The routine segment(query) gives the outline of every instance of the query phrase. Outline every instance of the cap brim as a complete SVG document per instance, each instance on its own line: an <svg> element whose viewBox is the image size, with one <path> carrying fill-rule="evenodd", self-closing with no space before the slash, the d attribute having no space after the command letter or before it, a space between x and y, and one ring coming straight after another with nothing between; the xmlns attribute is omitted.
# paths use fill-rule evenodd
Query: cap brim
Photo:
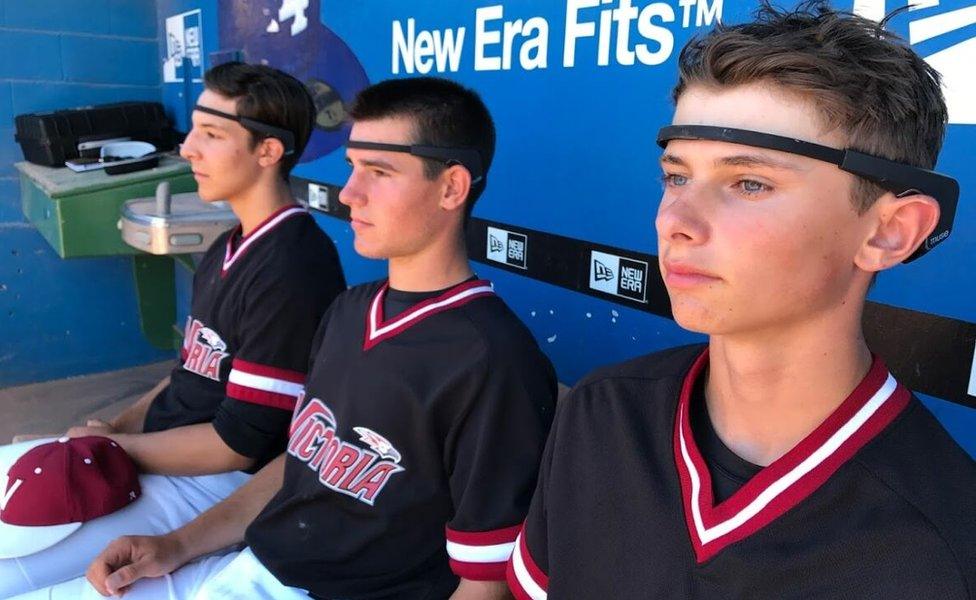
<svg viewBox="0 0 976 600"><path fill-rule="evenodd" d="M0 559L18 558L38 552L54 545L70 535L80 527L82 523L75 523L47 526L18 526L0 522ZM36 446L56 440L58 438L47 438L18 443L4 446L0 446L0 474L6 475L10 467L24 454Z"/></svg>
<svg viewBox="0 0 976 600"><path fill-rule="evenodd" d="M17 526L0 522L0 559L9 559L27 556L46 549L56 544L70 535L81 527L82 523L71 523L62 525L42 526Z"/></svg>

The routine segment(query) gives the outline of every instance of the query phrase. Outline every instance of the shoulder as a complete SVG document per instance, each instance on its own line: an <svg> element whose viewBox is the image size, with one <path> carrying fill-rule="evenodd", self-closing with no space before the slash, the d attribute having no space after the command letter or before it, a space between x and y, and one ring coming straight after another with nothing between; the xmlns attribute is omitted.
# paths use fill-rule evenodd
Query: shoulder
<svg viewBox="0 0 976 600"><path fill-rule="evenodd" d="M587 375L578 382L573 390L581 390L628 381L650 384L661 381L681 381L695 360L705 349L704 345L698 344L671 348L645 355L623 362L598 368Z"/></svg>
<svg viewBox="0 0 976 600"><path fill-rule="evenodd" d="M622 363L601 367L579 380L557 407L557 419L566 422L577 421L583 424L601 422L605 425L614 427L622 426L631 421L639 421L647 423L670 422L684 378L691 366L704 349L703 344L669 349L636 358Z"/></svg>
<svg viewBox="0 0 976 600"><path fill-rule="evenodd" d="M456 312L457 317L470 325L470 333L484 343L486 350L494 354L502 354L520 351L539 351L537 341L523 322L497 294L491 294L478 298L459 308Z"/></svg>
<svg viewBox="0 0 976 600"><path fill-rule="evenodd" d="M247 250L256 254L244 266L250 273L253 283L262 287L282 287L287 289L302 290L307 294L314 295L326 290L334 294L345 288L345 282L334 244L308 214L301 214L286 220L270 232L271 238L263 244L258 244Z"/></svg>
<svg viewBox="0 0 976 600"><path fill-rule="evenodd" d="M858 461L893 494L913 508L919 519L923 521L943 540L956 561L972 593L976 593L976 525L976 463L948 434L929 411L917 398L913 397L906 409L879 437L859 454Z"/></svg>
<svg viewBox="0 0 976 600"><path fill-rule="evenodd" d="M374 300L379 292L386 284L386 280L377 280L356 285L350 287L341 294L337 301L341 301L343 305L368 305Z"/></svg>
<svg viewBox="0 0 976 600"><path fill-rule="evenodd" d="M205 252L196 267L195 272L199 272L213 266L220 269L226 254L228 238L232 235L237 228L234 227L220 234Z"/></svg>
<svg viewBox="0 0 976 600"><path fill-rule="evenodd" d="M348 320L350 313L354 313L358 316L355 322L357 328L362 328L361 318L364 318L372 302L386 282L384 279L353 286L340 292L331 305L328 312L332 315L342 314L341 320Z"/></svg>
<svg viewBox="0 0 976 600"><path fill-rule="evenodd" d="M282 269L293 273L302 271L306 272L325 269L336 269L338 265L338 254L332 241L308 213L302 213L285 220L270 232L272 243L263 245L266 250L267 260Z"/></svg>

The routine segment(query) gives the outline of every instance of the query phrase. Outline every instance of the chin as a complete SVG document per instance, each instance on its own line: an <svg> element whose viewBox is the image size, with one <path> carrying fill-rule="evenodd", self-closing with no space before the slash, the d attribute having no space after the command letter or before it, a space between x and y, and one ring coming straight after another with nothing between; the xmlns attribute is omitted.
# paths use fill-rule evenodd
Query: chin
<svg viewBox="0 0 976 600"><path fill-rule="evenodd" d="M380 260L388 258L381 250L370 246L362 242L357 238L354 238L353 247L357 254L364 258L371 259Z"/></svg>
<svg viewBox="0 0 976 600"><path fill-rule="evenodd" d="M714 312L710 308L697 303L672 300L671 305L674 321L682 328L692 332L710 335L720 332L720 324Z"/></svg>
<svg viewBox="0 0 976 600"><path fill-rule="evenodd" d="M212 202L219 201L227 199L220 194L213 191L199 188L198 187L197 194L204 202Z"/></svg>

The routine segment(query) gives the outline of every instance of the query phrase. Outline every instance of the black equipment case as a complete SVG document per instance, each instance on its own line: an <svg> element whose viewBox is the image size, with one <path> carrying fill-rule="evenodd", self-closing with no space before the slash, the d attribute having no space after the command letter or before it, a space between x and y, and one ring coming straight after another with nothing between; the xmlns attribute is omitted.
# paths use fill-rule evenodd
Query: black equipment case
<svg viewBox="0 0 976 600"><path fill-rule="evenodd" d="M20 145L26 160L33 163L53 167L64 167L65 160L86 156L99 156L98 141L121 138L144 141L154 144L160 152L171 150L180 141L180 137L165 114L162 105L156 102L122 102L74 109L18 115L15 119L16 130L15 139ZM86 152L79 149L79 144L86 144L92 147L91 151Z"/></svg>

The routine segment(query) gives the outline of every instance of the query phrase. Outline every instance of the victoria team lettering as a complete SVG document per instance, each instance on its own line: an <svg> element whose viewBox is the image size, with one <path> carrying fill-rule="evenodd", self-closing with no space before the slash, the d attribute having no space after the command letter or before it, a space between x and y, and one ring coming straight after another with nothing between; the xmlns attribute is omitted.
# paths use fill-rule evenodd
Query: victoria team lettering
<svg viewBox="0 0 976 600"><path fill-rule="evenodd" d="M336 433L338 426L334 413L319 399L313 398L305 405L303 394L298 400L292 424L287 452L318 473L318 481L327 488L352 497L372 506L392 475L406 470L399 463L401 459L400 453L382 436L366 428L360 427L353 428L372 449L366 449L341 439Z"/></svg>

